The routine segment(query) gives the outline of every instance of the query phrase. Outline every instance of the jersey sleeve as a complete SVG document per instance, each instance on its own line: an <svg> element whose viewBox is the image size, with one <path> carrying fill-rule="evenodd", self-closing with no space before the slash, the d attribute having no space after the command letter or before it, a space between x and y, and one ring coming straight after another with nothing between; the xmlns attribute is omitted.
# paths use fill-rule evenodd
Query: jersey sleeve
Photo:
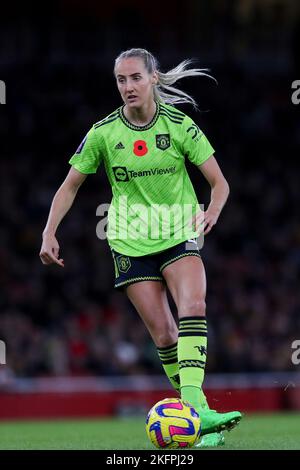
<svg viewBox="0 0 300 470"><path fill-rule="evenodd" d="M77 149L75 153L71 158L69 162L75 169L82 173L87 174L96 173L97 170L103 158L102 155L103 155L101 145L98 138L96 134L96 130L92 127L87 134Z"/></svg>
<svg viewBox="0 0 300 470"><path fill-rule="evenodd" d="M190 117L186 116L183 122L183 152L192 163L198 166L205 162L214 152L214 148L213 148L205 135L201 130L194 122Z"/></svg>

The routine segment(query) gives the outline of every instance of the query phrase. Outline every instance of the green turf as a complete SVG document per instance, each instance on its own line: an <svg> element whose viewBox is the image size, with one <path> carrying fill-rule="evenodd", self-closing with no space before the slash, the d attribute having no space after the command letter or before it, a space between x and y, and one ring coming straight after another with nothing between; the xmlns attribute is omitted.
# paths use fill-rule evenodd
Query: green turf
<svg viewBox="0 0 300 470"><path fill-rule="evenodd" d="M148 441L145 431L144 420L139 418L129 419L89 420L10 422L0 422L0 449L29 449L33 450L44 449L70 449L86 450L90 449L123 450L156 450ZM238 427L229 433L225 433L226 445L219 450L290 449L300 449L300 414L273 414L271 415L246 415Z"/></svg>

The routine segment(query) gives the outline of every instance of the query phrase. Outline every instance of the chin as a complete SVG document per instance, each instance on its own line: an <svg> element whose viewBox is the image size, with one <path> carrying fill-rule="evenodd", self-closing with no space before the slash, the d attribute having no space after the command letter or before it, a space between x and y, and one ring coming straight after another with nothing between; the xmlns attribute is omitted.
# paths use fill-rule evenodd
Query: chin
<svg viewBox="0 0 300 470"><path fill-rule="evenodd" d="M133 102L128 102L126 103L128 107L133 108L137 108L141 107L141 103L137 100Z"/></svg>

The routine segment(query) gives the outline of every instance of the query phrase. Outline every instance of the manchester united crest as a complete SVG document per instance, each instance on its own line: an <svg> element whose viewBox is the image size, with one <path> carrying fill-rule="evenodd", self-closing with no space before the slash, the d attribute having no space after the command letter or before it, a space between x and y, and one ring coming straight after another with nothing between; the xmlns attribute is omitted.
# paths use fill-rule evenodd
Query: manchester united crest
<svg viewBox="0 0 300 470"><path fill-rule="evenodd" d="M118 267L120 272L126 273L129 269L131 267L131 263L129 257L121 255L116 258Z"/></svg>
<svg viewBox="0 0 300 470"><path fill-rule="evenodd" d="M165 150L170 147L170 135L168 134L158 134L160 135L156 135L156 147L162 150Z"/></svg>

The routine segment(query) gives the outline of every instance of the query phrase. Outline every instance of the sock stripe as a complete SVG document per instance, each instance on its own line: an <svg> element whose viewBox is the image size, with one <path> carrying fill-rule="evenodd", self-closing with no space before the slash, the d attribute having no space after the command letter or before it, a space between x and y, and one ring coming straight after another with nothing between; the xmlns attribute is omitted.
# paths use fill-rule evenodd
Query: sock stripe
<svg viewBox="0 0 300 470"><path fill-rule="evenodd" d="M168 365L175 364L178 362L177 347L177 343L174 344L166 347L158 348L157 349L159 357L161 361L162 365Z"/></svg>
<svg viewBox="0 0 300 470"><path fill-rule="evenodd" d="M184 318L180 319L179 332L178 337L185 337L189 336L193 337L198 336L207 337L207 329L206 318L196 317L182 317Z"/></svg>
<svg viewBox="0 0 300 470"><path fill-rule="evenodd" d="M168 351L162 352L158 350L158 354L161 356L166 356L174 354L177 354L177 347L176 349Z"/></svg>
<svg viewBox="0 0 300 470"><path fill-rule="evenodd" d="M161 347L157 347L157 350L160 352L168 352L170 349L170 351L174 349L178 350L177 349L177 342L169 346Z"/></svg>
<svg viewBox="0 0 300 470"><path fill-rule="evenodd" d="M160 359L165 360L167 360L177 358L177 352L173 352L175 353L163 355L159 353L158 354L160 358Z"/></svg>
<svg viewBox="0 0 300 470"><path fill-rule="evenodd" d="M179 337L194 336L198 336L207 337L207 333L201 332L179 332L178 338Z"/></svg>
<svg viewBox="0 0 300 470"><path fill-rule="evenodd" d="M161 354L163 355L175 353L177 351L177 347L176 347L174 348L173 348L169 350L161 351L158 347L157 349L160 355Z"/></svg>
<svg viewBox="0 0 300 470"><path fill-rule="evenodd" d="M159 356L162 357L167 357L171 355L176 355L177 353L177 349L169 352L163 352L165 353L158 351Z"/></svg>
<svg viewBox="0 0 300 470"><path fill-rule="evenodd" d="M182 332L181 330L178 336L181 335L181 336L185 336L189 333L192 336L196 336L194 335L198 336L198 333L202 333L207 335L207 330L183 330ZM184 335L183 334L183 333L187 333Z"/></svg>
<svg viewBox="0 0 300 470"><path fill-rule="evenodd" d="M194 331L187 330L180 332L179 335L184 336L186 336L190 334L192 336L205 335L207 336L207 331L203 331L199 330L200 331Z"/></svg>
<svg viewBox="0 0 300 470"><path fill-rule="evenodd" d="M187 326L182 326L179 331L185 330L198 331L198 330L207 331L207 327L200 325L196 327L194 326L185 325Z"/></svg>
<svg viewBox="0 0 300 470"><path fill-rule="evenodd" d="M205 367L205 362L200 360L182 360L184 361L179 361L179 368L180 370L184 368L190 367L194 367L204 369Z"/></svg>
<svg viewBox="0 0 300 470"><path fill-rule="evenodd" d="M161 357L165 358L171 356L177 355L177 348L176 350L168 352L163 353L159 351L158 350L158 355Z"/></svg>

